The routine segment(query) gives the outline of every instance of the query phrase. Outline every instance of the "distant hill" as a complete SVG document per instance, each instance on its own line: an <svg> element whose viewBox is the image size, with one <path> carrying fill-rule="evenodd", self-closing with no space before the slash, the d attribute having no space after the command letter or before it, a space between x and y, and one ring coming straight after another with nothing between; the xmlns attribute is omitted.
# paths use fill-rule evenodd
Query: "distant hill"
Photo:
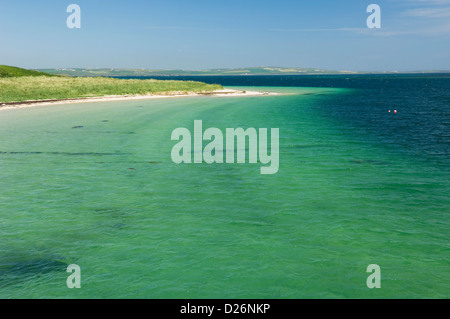
<svg viewBox="0 0 450 319"><path fill-rule="evenodd" d="M334 71L310 68L293 68L271 67L251 67L249 68L214 69L206 70L164 70L142 69L96 69L88 68L52 69L42 69L38 70L41 71L53 74L73 76L179 76L188 76L223 75L291 75L314 74L355 74L358 72L344 71Z"/></svg>
<svg viewBox="0 0 450 319"><path fill-rule="evenodd" d="M420 71L400 72L396 71L388 72L366 72L344 71L336 71L312 68L264 67L234 68L224 69L194 70L168 70L146 69L125 69L103 68L65 68L28 70L15 67L0 65L0 78L5 77L34 76L43 76L41 75L52 76L59 75L64 76L87 77L96 77L100 76L107 77L137 77L141 76L145 77L158 76L204 76L213 75L217 76L238 75L338 75L361 74L417 74L440 73L450 73L450 71Z"/></svg>
<svg viewBox="0 0 450 319"><path fill-rule="evenodd" d="M20 68L11 66L1 65L0 66L0 78L13 77L34 76L54 76L54 75L37 71Z"/></svg>

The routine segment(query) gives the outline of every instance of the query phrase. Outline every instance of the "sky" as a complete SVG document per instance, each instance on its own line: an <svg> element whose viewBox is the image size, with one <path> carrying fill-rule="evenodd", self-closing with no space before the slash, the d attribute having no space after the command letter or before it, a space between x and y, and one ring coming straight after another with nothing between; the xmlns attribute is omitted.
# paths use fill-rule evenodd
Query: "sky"
<svg viewBox="0 0 450 319"><path fill-rule="evenodd" d="M221 0L35 0L0 0L0 64L12 65L27 68L132 68L197 70L204 69L260 66L307 67L332 70L383 71L450 70L450 0ZM381 9L381 29L368 29L366 21L370 14L365 11L370 4L378 4ZM77 4L81 9L81 28L68 29L66 22L69 15L66 10L70 4Z"/></svg>

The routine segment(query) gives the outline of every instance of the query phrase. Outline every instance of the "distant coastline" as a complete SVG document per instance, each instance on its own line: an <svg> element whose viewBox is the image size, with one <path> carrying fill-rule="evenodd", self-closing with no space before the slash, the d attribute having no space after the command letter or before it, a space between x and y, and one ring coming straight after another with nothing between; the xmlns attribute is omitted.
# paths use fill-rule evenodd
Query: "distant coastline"
<svg viewBox="0 0 450 319"><path fill-rule="evenodd" d="M344 70L338 71L310 68L265 67L250 67L247 68L213 69L203 70L189 70L137 69L103 68L65 68L43 69L36 69L37 71L51 74L67 76L90 77L102 76L107 77L140 77L163 76L241 76L264 75L353 75L376 74L432 74L436 73L443 74L450 74L450 70L411 71L410 72L402 71L380 71L376 72L362 71L352 71Z"/></svg>

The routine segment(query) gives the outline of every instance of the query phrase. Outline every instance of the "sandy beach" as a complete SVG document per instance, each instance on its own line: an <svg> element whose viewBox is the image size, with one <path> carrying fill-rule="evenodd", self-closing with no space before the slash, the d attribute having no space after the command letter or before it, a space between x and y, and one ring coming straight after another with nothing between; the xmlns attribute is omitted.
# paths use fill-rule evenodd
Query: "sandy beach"
<svg viewBox="0 0 450 319"><path fill-rule="evenodd" d="M114 101L133 100L156 99L195 96L205 96L228 97L258 96L279 95L280 93L256 91L245 91L226 89L210 92L200 93L196 93L174 92L166 94L133 95L112 95L97 97L63 99L38 100L18 102L4 103L0 103L0 110L23 108L52 105L71 104L81 103L104 102Z"/></svg>

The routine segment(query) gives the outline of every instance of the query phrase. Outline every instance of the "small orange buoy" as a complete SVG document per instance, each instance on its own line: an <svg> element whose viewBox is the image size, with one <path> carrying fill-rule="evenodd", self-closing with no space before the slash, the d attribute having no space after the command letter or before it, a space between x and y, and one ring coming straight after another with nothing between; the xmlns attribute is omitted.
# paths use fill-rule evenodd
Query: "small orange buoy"
<svg viewBox="0 0 450 319"><path fill-rule="evenodd" d="M397 112L397 110L394 110L395 115Z"/></svg>

